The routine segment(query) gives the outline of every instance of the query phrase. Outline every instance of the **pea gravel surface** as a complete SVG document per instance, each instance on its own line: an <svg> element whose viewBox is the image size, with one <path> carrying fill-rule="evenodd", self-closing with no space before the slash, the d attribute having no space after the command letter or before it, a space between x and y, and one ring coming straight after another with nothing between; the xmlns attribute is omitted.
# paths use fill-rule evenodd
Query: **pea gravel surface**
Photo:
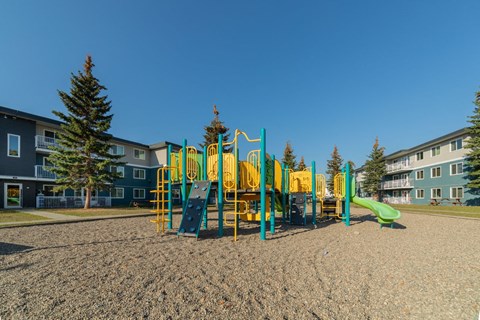
<svg viewBox="0 0 480 320"><path fill-rule="evenodd" d="M480 220L403 213L394 229L380 227L368 210L354 209L350 228L334 220L319 222L316 226L290 226L278 220L274 235L267 234L267 241L259 241L259 224L241 222L237 243L232 242L233 229L225 226L225 236L217 239L217 220L209 221L209 230L200 232L200 239L177 237L173 231L158 235L148 217L141 217L50 225L0 229L0 319L9 319L470 319L478 319L480 310ZM179 225L181 215L174 215L174 227Z"/></svg>

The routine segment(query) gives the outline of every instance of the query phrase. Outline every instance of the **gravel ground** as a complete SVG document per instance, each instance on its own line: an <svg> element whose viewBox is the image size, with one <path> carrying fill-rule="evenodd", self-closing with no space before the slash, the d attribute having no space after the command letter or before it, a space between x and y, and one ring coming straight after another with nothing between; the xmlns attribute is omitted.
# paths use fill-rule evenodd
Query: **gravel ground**
<svg viewBox="0 0 480 320"><path fill-rule="evenodd" d="M226 228L224 238L216 239L216 221L210 221L211 230L200 232L200 239L177 238L173 232L163 235L155 234L155 226L145 217L6 229L0 229L0 319L305 319L477 319L480 309L480 220L431 216L404 213L396 229L380 228L367 210L355 209L351 228L334 221L320 222L317 228L277 225L275 236L268 234L268 241L259 241L258 225L242 223L238 242L232 243L232 228ZM175 226L179 225L179 216L175 216Z"/></svg>

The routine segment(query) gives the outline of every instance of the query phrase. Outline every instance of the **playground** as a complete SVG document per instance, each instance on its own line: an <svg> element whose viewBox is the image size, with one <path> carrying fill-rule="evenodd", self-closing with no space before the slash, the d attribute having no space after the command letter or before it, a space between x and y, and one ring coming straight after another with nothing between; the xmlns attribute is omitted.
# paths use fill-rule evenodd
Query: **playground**
<svg viewBox="0 0 480 320"><path fill-rule="evenodd" d="M278 222L274 234L267 233L267 241L258 240L260 224L241 221L239 240L233 244L233 228L225 228L224 237L217 238L217 213L211 210L208 229L198 238L177 238L175 230L166 230L165 235L157 234L149 219L144 217L5 229L1 230L0 251L0 316L6 319L29 318L110 319L114 318L175 319L197 318L208 319L367 319L476 319L480 310L480 255L478 249L480 220L403 213L395 229L379 228L376 218L368 209L352 208L351 227L331 220L304 227ZM173 224L179 226L181 217L180 213L173 215Z"/></svg>

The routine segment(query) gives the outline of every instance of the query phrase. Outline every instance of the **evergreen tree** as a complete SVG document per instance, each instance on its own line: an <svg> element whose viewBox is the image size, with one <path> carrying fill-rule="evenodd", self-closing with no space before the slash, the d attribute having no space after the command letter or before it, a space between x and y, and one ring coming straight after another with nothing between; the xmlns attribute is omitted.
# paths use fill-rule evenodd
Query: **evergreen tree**
<svg viewBox="0 0 480 320"><path fill-rule="evenodd" d="M92 74L93 63L91 57L87 56L84 66L84 72L79 71L78 75L71 74L71 85L70 94L59 90L59 95L68 112L65 114L59 111L52 112L64 122L61 126L62 131L58 135L58 147L53 148L54 152L48 157L54 166L51 171L57 174L57 181L60 190L70 188L78 190L84 187L86 194L84 209L90 208L92 191L97 189L104 190L120 176L110 170L111 166L122 165L118 160L121 156L113 155L108 152L112 145L109 143L111 136L105 133L110 127L113 114L109 114L111 107L111 102L107 100L107 96L100 95L103 90L107 90Z"/></svg>
<svg viewBox="0 0 480 320"><path fill-rule="evenodd" d="M222 121L219 120L219 112L214 104L213 108L214 118L208 126L204 126L205 134L203 135L204 139L204 142L199 144L202 149L204 146L208 146L211 144L218 143L218 135L223 133L223 142L228 142L230 135L228 132L229 128L225 127ZM223 146L223 152L231 152L232 148Z"/></svg>
<svg viewBox="0 0 480 320"><path fill-rule="evenodd" d="M296 156L294 155L292 146L291 146L290 142L287 142L285 147L283 155L282 162L286 167L287 165L289 169L294 170L296 169L297 164L296 160Z"/></svg>
<svg viewBox="0 0 480 320"><path fill-rule="evenodd" d="M374 144L371 152L365 164L365 179L363 185L366 191L374 197L378 198L379 194L380 184L383 178L386 174L386 169L384 157L384 147L379 147L379 142L377 137Z"/></svg>
<svg viewBox="0 0 480 320"><path fill-rule="evenodd" d="M329 191L333 194L334 188L334 178L336 174L340 173L343 165L343 160L338 151L338 149L335 144L333 151L331 155L331 160L327 160L327 168L326 172L329 176L327 182L327 187Z"/></svg>
<svg viewBox="0 0 480 320"><path fill-rule="evenodd" d="M469 150L466 160L466 169L468 182L467 187L471 189L470 192L474 194L480 193L480 91L476 92L474 104L475 104L474 114L470 116L468 121L473 125L467 128L467 132L470 137L470 139L466 141L465 148Z"/></svg>
<svg viewBox="0 0 480 320"><path fill-rule="evenodd" d="M304 157L302 156L297 168L298 171L302 171L306 169L307 167L304 160Z"/></svg>

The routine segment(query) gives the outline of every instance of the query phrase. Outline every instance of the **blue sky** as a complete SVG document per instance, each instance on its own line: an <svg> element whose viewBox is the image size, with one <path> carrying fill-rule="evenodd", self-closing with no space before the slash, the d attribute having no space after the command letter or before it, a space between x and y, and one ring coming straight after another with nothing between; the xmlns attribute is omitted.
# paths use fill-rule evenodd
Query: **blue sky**
<svg viewBox="0 0 480 320"><path fill-rule="evenodd" d="M480 85L479 1L409 0L400 1L338 0L294 1L3 1L0 5L0 105L53 118L51 110L65 111L56 91L70 89L70 73L81 69L86 55L91 54L96 65L93 73L107 88L114 115L111 133L123 138L148 144L166 140L179 143L185 138L191 146L202 141L203 127L213 119L212 105L217 104L221 119L233 132L236 127L252 137L259 137L261 127L267 129L267 149L281 159L286 141L291 142L298 160L303 156L308 164L315 159L318 171L323 171L335 144L345 160L351 159L359 166L363 165L377 136L388 154L426 141L466 126L467 117L473 113L473 98Z"/></svg>

